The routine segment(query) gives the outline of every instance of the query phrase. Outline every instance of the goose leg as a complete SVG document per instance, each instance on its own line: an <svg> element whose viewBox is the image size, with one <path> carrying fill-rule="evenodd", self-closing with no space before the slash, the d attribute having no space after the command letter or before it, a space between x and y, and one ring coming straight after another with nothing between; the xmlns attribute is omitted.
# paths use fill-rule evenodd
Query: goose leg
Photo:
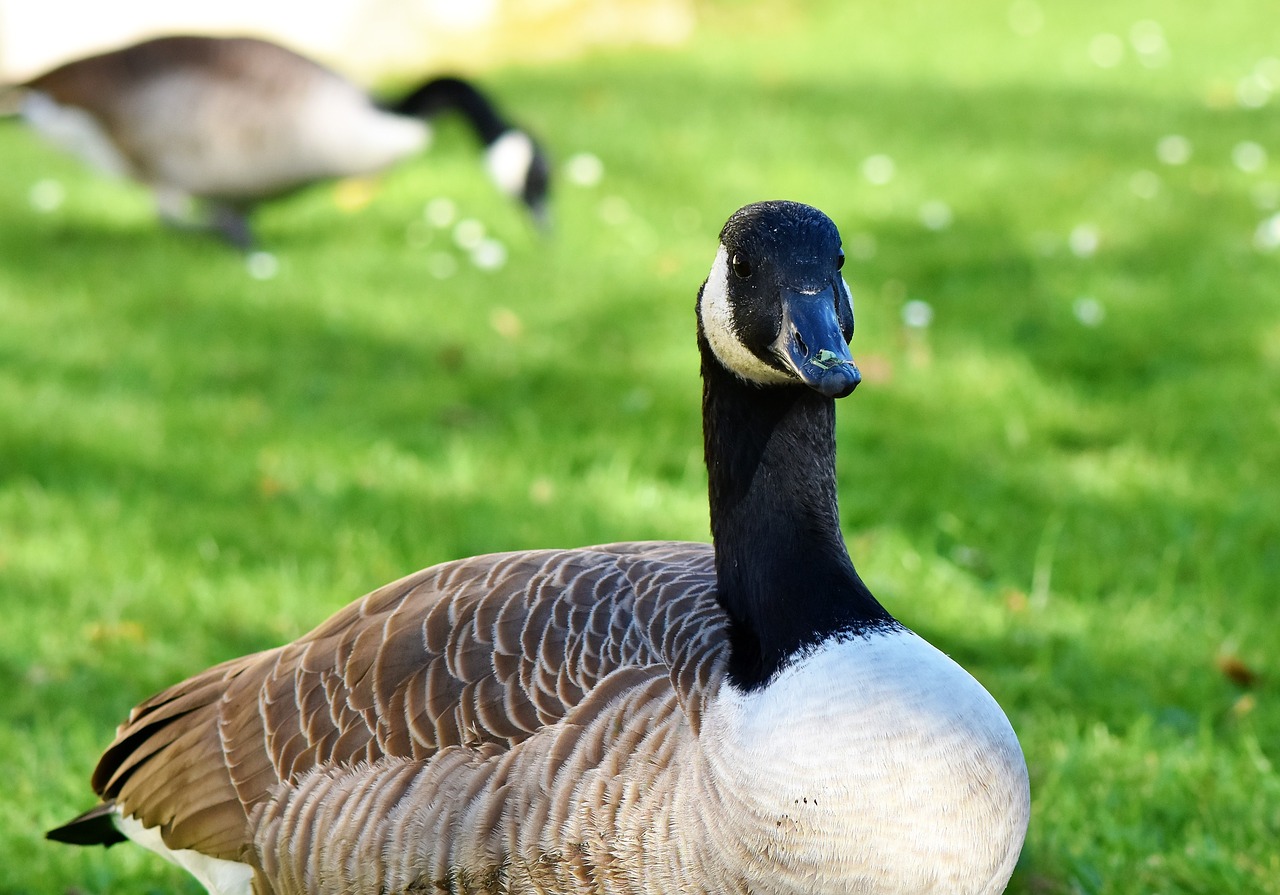
<svg viewBox="0 0 1280 895"><path fill-rule="evenodd" d="M194 200L189 194L171 187L160 186L153 189L158 215L165 224L180 230L213 231L237 249L247 251L253 247L254 240L247 216L241 209L221 202L209 201L199 210L193 208Z"/></svg>
<svg viewBox="0 0 1280 895"><path fill-rule="evenodd" d="M210 227L236 248L242 251L248 251L253 248L254 240L247 215L244 211L221 203L210 203Z"/></svg>

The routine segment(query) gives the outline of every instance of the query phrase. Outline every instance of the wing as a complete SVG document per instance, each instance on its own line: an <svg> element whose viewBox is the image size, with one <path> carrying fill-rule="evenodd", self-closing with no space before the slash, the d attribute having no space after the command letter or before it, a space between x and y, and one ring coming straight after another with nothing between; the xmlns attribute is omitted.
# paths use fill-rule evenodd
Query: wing
<svg viewBox="0 0 1280 895"><path fill-rule="evenodd" d="M389 756L422 759L455 744L505 750L565 716L608 678L643 668L668 677L696 729L701 702L694 695L724 643L725 618L714 598L714 558L707 544L640 543L575 550L499 554L442 564L381 588L349 606L295 643L216 666L138 705L100 761L93 780L97 793L148 826L159 826L169 848L193 848L216 857L240 859L249 845L248 814L277 787L319 767L341 767Z"/></svg>

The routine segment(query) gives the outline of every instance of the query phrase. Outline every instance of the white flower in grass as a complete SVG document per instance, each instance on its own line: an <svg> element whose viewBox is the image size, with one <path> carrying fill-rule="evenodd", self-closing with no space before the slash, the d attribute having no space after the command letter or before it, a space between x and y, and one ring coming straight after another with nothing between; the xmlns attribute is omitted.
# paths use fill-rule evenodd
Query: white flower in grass
<svg viewBox="0 0 1280 895"><path fill-rule="evenodd" d="M1163 163L1169 165L1182 165L1189 161L1192 153L1192 147L1190 142L1186 137L1176 134L1171 134L1160 138L1157 142L1156 149L1157 158Z"/></svg>
<svg viewBox="0 0 1280 895"><path fill-rule="evenodd" d="M264 251L253 251L246 258L246 268L249 274L253 279L262 281L273 279L278 275L280 267L279 261L272 253Z"/></svg>
<svg viewBox="0 0 1280 895"><path fill-rule="evenodd" d="M52 179L41 179L32 185L28 194L28 201L32 208L41 213L50 213L57 210L64 202L66 194L65 188L59 181Z"/></svg>
<svg viewBox="0 0 1280 895"><path fill-rule="evenodd" d="M1239 170L1246 173L1257 173L1267 166L1267 154L1265 150L1259 143L1252 141L1241 141L1232 148L1232 161Z"/></svg>
<svg viewBox="0 0 1280 895"><path fill-rule="evenodd" d="M1236 86L1236 101L1242 108L1260 108L1269 102L1273 88L1268 77L1254 72L1240 79Z"/></svg>
<svg viewBox="0 0 1280 895"><path fill-rule="evenodd" d="M433 226L442 229L451 226L456 219L457 209L456 203L448 197L438 197L428 202L424 209L424 219Z"/></svg>
<svg viewBox="0 0 1280 895"><path fill-rule="evenodd" d="M1270 252L1280 248L1280 212L1265 219L1258 225L1254 235L1254 245L1259 251Z"/></svg>
<svg viewBox="0 0 1280 895"><path fill-rule="evenodd" d="M1088 258L1096 254L1100 241L1099 232L1094 225L1085 223L1076 226L1071 232L1068 239L1068 243L1072 253L1081 258Z"/></svg>
<svg viewBox="0 0 1280 895"><path fill-rule="evenodd" d="M1157 21L1147 19L1136 22L1130 28L1130 44L1138 55L1139 61L1148 68L1156 68L1169 63L1170 51L1162 27Z"/></svg>
<svg viewBox="0 0 1280 895"><path fill-rule="evenodd" d="M566 178L569 182L581 187L594 187L600 183L604 174L604 165L600 158L590 152L579 152L569 158L566 162L564 168Z"/></svg>
<svg viewBox="0 0 1280 895"><path fill-rule="evenodd" d="M889 183L896 174L896 166L892 158L885 154L875 154L865 159L862 164L862 173L866 180L875 185L883 185Z"/></svg>
<svg viewBox="0 0 1280 895"><path fill-rule="evenodd" d="M902 319L905 325L913 329L924 329L930 326L934 317L934 310L928 302L919 299L915 299L905 303L902 309Z"/></svg>
<svg viewBox="0 0 1280 895"><path fill-rule="evenodd" d="M482 270L490 271L499 269L505 265L508 255L505 245L500 241L494 238L484 238L471 252L471 260L476 267Z"/></svg>
<svg viewBox="0 0 1280 895"><path fill-rule="evenodd" d="M1106 314L1104 306L1095 298L1091 296L1080 296L1073 302L1073 313L1077 320L1083 325L1094 329L1101 324L1105 318Z"/></svg>
<svg viewBox="0 0 1280 895"><path fill-rule="evenodd" d="M453 228L453 238L456 245L461 249L468 252L474 251L483 241L486 235L486 228L482 222L473 218L466 218L458 222Z"/></svg>
<svg viewBox="0 0 1280 895"><path fill-rule="evenodd" d="M934 231L940 231L949 227L953 220L953 214L949 205L941 200L929 200L922 204L920 211L920 218L925 227Z"/></svg>

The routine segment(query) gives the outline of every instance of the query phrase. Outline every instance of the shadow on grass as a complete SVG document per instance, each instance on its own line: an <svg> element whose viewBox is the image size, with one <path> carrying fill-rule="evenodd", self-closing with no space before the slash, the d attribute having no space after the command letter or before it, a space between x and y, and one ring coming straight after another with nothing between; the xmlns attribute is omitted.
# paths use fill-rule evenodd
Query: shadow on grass
<svg viewBox="0 0 1280 895"><path fill-rule="evenodd" d="M849 530L895 529L922 553L953 564L992 602L1030 588L1053 530L1053 593L1104 615L1135 598L1169 610L1197 602L1213 620L1197 643L1118 631L1103 644L1080 641L1086 630L1011 628L1008 636L911 620L931 641L1014 692L1011 715L1055 709L1119 726L1169 707L1195 717L1188 693L1228 698L1229 685L1187 686L1188 664L1210 655L1231 607L1261 617L1280 572L1280 498L1260 471L1277 468L1268 376L1254 326L1276 326L1275 296L1246 244L1252 221L1226 171L1165 176L1169 197L1154 213L1120 207L1130 172L1155 167L1153 143L1166 132L1190 133L1203 157L1225 157L1236 140L1280 138L1246 113L1100 91L802 79L751 83L690 72L677 64L645 70L643 93L630 66L604 72L587 91L571 68L538 89L567 97L555 127L566 147L604 145L619 195L659 223L673 200L693 205L707 226L689 238L709 260L719 220L741 202L787 193L822 206L847 229L874 232L880 250L849 273L871 284L900 283L866 298L859 335L908 369L892 336L903 297L926 297L934 307L933 366L864 391L841 407L841 491ZM4 483L27 481L73 506L105 495L154 515L153 548L179 567L207 537L242 568L268 569L286 557L327 555L338 531L373 531L400 573L440 558L512 547L625 539L639 525L627 491L567 494L554 506L531 506L525 491L540 468L583 473L619 443L647 476L684 488L688 454L700 448L691 304L701 274L675 287L615 255L611 230L584 244L558 244L485 282L347 299L413 308L422 325L396 327L335 314L323 280L306 276L252 294L234 253L181 233L64 221L0 229L6 290L69 303L29 327L49 340L12 346L2 372L21 394L52 396L71 418L16 419L0 445ZM85 710L103 731L118 722L119 693L137 691L139 674L118 644L45 689L55 714L32 702L13 709L22 723L46 724ZM446 479L456 455L496 464L471 488L384 487L377 466L354 472L345 463L377 443ZM990 395L1018 397L1008 381L945 389L949 363L969 351L1029 379L1019 412L1029 418L1026 449L1011 447ZM321 269L324 252L352 252L364 242L317 218L300 225L283 210L273 231L280 248ZM1110 221L1145 215L1132 231L1087 262L1066 249L1066 231L1087 216ZM646 341L674 304L689 332L681 370L652 370ZM276 630L208 621L208 651L229 657L277 642ZM887 202L859 178L858 164L874 151L896 158L906 198ZM126 424L78 422L107 398L155 421L155 438L133 444ZM947 233L927 233L913 220L918 201L938 194L954 205L958 220ZM1105 327L1082 328L1071 302L1101 288L1115 289ZM530 332L516 344L496 341L489 317L498 304L520 311ZM1157 472L1117 485L1108 465L1127 448ZM4 584L17 601L46 599L40 583ZM643 383L649 404L630 415L618 408ZM0 685L21 687L31 669L0 669ZM663 123L646 141L629 139L639 120ZM1053 253L1039 251L1032 231L1057 233ZM177 626L183 609L176 598L163 625ZM1035 414L1045 395L1066 409ZM737 123L731 145L715 121Z"/></svg>

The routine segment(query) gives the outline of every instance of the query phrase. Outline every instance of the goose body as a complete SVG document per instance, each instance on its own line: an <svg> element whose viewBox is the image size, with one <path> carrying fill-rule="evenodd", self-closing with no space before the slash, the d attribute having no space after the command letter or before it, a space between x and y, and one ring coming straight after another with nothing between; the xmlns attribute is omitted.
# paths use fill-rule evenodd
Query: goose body
<svg viewBox="0 0 1280 895"><path fill-rule="evenodd" d="M509 124L474 86L455 78L435 78L396 106L382 107L348 79L279 45L258 39L175 36L156 39L67 63L20 85L20 113L34 129L101 170L139 180L154 190L162 214L174 218L191 197L211 204L214 222L233 243L249 242L245 212L255 204L325 179L373 173L426 149L431 139L430 116L453 109L465 114L484 144L491 175L502 190L522 200L537 215L543 214L547 183L547 162L530 136Z"/></svg>
<svg viewBox="0 0 1280 895"><path fill-rule="evenodd" d="M138 705L102 758L92 781L104 802L49 836L82 844L133 839L190 869L214 895L309 893L775 893L779 895L993 895L1003 890L1021 848L1028 815L1027 775L1015 734L994 699L958 665L890 617L857 577L839 532L834 473L834 399L850 393L859 379L846 348L854 322L834 225L817 210L791 203L762 203L742 209L726 224L717 261L698 299L713 545L656 541L482 556L438 565L372 592L294 643L217 666Z"/></svg>

